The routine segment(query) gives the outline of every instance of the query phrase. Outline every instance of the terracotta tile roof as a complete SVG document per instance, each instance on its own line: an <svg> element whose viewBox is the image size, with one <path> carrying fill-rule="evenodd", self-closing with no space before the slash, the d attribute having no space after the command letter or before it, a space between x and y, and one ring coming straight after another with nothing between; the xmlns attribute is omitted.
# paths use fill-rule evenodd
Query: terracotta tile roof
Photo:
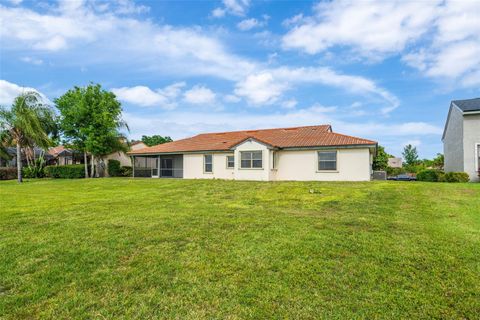
<svg viewBox="0 0 480 320"><path fill-rule="evenodd" d="M226 151L246 140L250 138L277 148L302 147L331 146L364 145L373 145L378 143L374 141L340 134L332 132L331 125L319 125L315 126L311 126L288 128L266 129L240 131L199 134L193 137L179 140L129 152L129 154L150 154L180 152L211 151Z"/></svg>
<svg viewBox="0 0 480 320"><path fill-rule="evenodd" d="M48 154L49 154L55 157L59 154L65 150L65 147L62 145L54 147L53 147L48 150Z"/></svg>

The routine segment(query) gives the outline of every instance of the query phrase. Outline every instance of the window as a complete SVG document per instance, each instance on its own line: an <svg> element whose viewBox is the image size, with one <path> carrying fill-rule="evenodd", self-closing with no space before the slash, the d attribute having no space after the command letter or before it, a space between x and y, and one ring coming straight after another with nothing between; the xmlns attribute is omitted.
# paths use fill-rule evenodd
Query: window
<svg viewBox="0 0 480 320"><path fill-rule="evenodd" d="M248 169L252 168L259 169L263 168L262 159L262 151L242 151L244 152L240 152L241 156L241 168L244 169Z"/></svg>
<svg viewBox="0 0 480 320"><path fill-rule="evenodd" d="M213 171L213 156L211 155L204 155L204 172L207 173L212 173Z"/></svg>
<svg viewBox="0 0 480 320"><path fill-rule="evenodd" d="M226 157L227 161L227 168L234 168L234 156L228 156Z"/></svg>
<svg viewBox="0 0 480 320"><path fill-rule="evenodd" d="M277 159L276 161L277 154L276 152L272 152L272 169L276 169L277 167Z"/></svg>
<svg viewBox="0 0 480 320"><path fill-rule="evenodd" d="M318 152L318 169L319 171L328 170L337 170L337 152L335 151L328 151L324 152Z"/></svg>

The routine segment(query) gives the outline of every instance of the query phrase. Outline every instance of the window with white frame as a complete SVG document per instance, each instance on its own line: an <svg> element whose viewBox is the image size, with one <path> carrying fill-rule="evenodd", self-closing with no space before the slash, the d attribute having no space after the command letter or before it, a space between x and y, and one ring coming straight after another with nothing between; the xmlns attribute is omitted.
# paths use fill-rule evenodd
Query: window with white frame
<svg viewBox="0 0 480 320"><path fill-rule="evenodd" d="M320 171L337 170L337 152L335 151L319 151L318 154L318 170Z"/></svg>
<svg viewBox="0 0 480 320"><path fill-rule="evenodd" d="M213 157L210 153L209 155L204 155L204 172L207 173L212 173L213 171Z"/></svg>
<svg viewBox="0 0 480 320"><path fill-rule="evenodd" d="M234 157L232 154L231 156L227 156L226 158L227 164L226 163L227 168L234 168L234 162L235 164Z"/></svg>
<svg viewBox="0 0 480 320"><path fill-rule="evenodd" d="M263 168L262 155L262 151L241 151L240 154L241 157L240 166L243 169L261 169Z"/></svg>

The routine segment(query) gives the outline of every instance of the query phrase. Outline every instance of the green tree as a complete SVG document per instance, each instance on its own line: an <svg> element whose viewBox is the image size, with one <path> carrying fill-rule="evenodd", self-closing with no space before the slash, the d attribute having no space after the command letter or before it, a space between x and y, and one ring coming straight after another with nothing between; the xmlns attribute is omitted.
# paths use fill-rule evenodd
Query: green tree
<svg viewBox="0 0 480 320"><path fill-rule="evenodd" d="M120 130L124 128L128 130L127 124L123 121L121 116L122 110L121 105L113 93L102 89L99 84L91 84L86 87L75 87L67 92L59 98L55 99L56 106L60 112L60 127L66 144L78 150L83 151L85 162L85 177L88 177L87 154L91 155L91 178L94 174L94 165L97 164L97 176L98 176L100 161L105 155L116 151L123 151L127 149L127 145L123 142L125 139Z"/></svg>
<svg viewBox="0 0 480 320"><path fill-rule="evenodd" d="M377 150L377 152L373 160L373 170L386 170L388 166L388 159L392 157L394 157L393 156L385 152L385 150L383 146L378 145Z"/></svg>
<svg viewBox="0 0 480 320"><path fill-rule="evenodd" d="M402 154L405 160L406 165L408 166L412 166L418 163L418 153L416 147L415 147L410 144L409 144L404 147L404 150Z"/></svg>
<svg viewBox="0 0 480 320"><path fill-rule="evenodd" d="M167 136L164 137L160 135L156 135L150 136L143 135L141 141L147 145L148 146L152 146L169 142L173 141L171 137Z"/></svg>
<svg viewBox="0 0 480 320"><path fill-rule="evenodd" d="M437 153L437 156L434 158L432 163L433 167L437 168L438 169L443 169L444 167L444 155L440 153Z"/></svg>
<svg viewBox="0 0 480 320"><path fill-rule="evenodd" d="M27 92L18 96L14 101L12 106L9 110L0 106L0 137L2 141L2 146L11 145L16 145L16 152L18 176L18 182L22 183L22 149L27 148L32 148L37 146L45 149L52 145L52 141L49 135L54 129L54 114L52 110L42 102L40 95L35 92Z"/></svg>

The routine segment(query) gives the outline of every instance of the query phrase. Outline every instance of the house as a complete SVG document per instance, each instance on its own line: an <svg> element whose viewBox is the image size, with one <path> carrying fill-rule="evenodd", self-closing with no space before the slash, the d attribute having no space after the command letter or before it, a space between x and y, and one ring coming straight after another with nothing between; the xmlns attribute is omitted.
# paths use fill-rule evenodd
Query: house
<svg viewBox="0 0 480 320"><path fill-rule="evenodd" d="M105 164L109 162L107 161L111 159L113 160L117 160L119 161L121 166L132 166L132 161L130 157L125 153L122 151L120 152L115 152L108 155L104 157ZM130 151L134 151L148 147L147 146L147 145L141 141L132 141L130 144Z"/></svg>
<svg viewBox="0 0 480 320"><path fill-rule="evenodd" d="M29 162L39 157L43 157L47 164L54 159L49 153L45 153L43 149L37 148L36 147L32 149L28 149L22 148L21 157L23 166L27 166ZM6 147L5 149L10 159L5 159L0 157L0 167L17 167L17 158L16 147Z"/></svg>
<svg viewBox="0 0 480 320"><path fill-rule="evenodd" d="M83 152L76 150L66 148L62 145L56 147L50 148L48 152L52 159L47 163L52 164L61 165L80 164L84 164L84 156ZM103 157L101 161L102 165L103 169L108 162L108 160L118 160L121 166L132 166L131 158L123 151L114 152ZM141 141L134 141L130 143L130 150L133 151L147 147L148 146ZM106 175L108 176L108 172L105 171L100 172L101 176ZM87 158L87 163L90 163L90 154Z"/></svg>
<svg viewBox="0 0 480 320"><path fill-rule="evenodd" d="M348 181L367 181L371 179L373 157L376 152L377 142L370 140L334 133L330 125L319 125L302 127L211 133L200 134L193 137L128 152L134 163L134 177L161 177L195 179L199 178L210 179L227 179L272 181L291 180Z"/></svg>
<svg viewBox="0 0 480 320"><path fill-rule="evenodd" d="M388 166L392 168L402 168L403 163L402 162L402 158L392 157L390 158L388 158Z"/></svg>
<svg viewBox="0 0 480 320"><path fill-rule="evenodd" d="M479 181L480 161L480 98L475 99L461 100L456 100L451 102L449 111L442 138L444 146L444 170L447 172L465 172L469 174L471 181Z"/></svg>
<svg viewBox="0 0 480 320"><path fill-rule="evenodd" d="M63 165L80 164L84 164L84 157L83 152L72 149L66 148L62 145L53 147L48 150L48 154L52 156L52 160L49 161L48 165Z"/></svg>

